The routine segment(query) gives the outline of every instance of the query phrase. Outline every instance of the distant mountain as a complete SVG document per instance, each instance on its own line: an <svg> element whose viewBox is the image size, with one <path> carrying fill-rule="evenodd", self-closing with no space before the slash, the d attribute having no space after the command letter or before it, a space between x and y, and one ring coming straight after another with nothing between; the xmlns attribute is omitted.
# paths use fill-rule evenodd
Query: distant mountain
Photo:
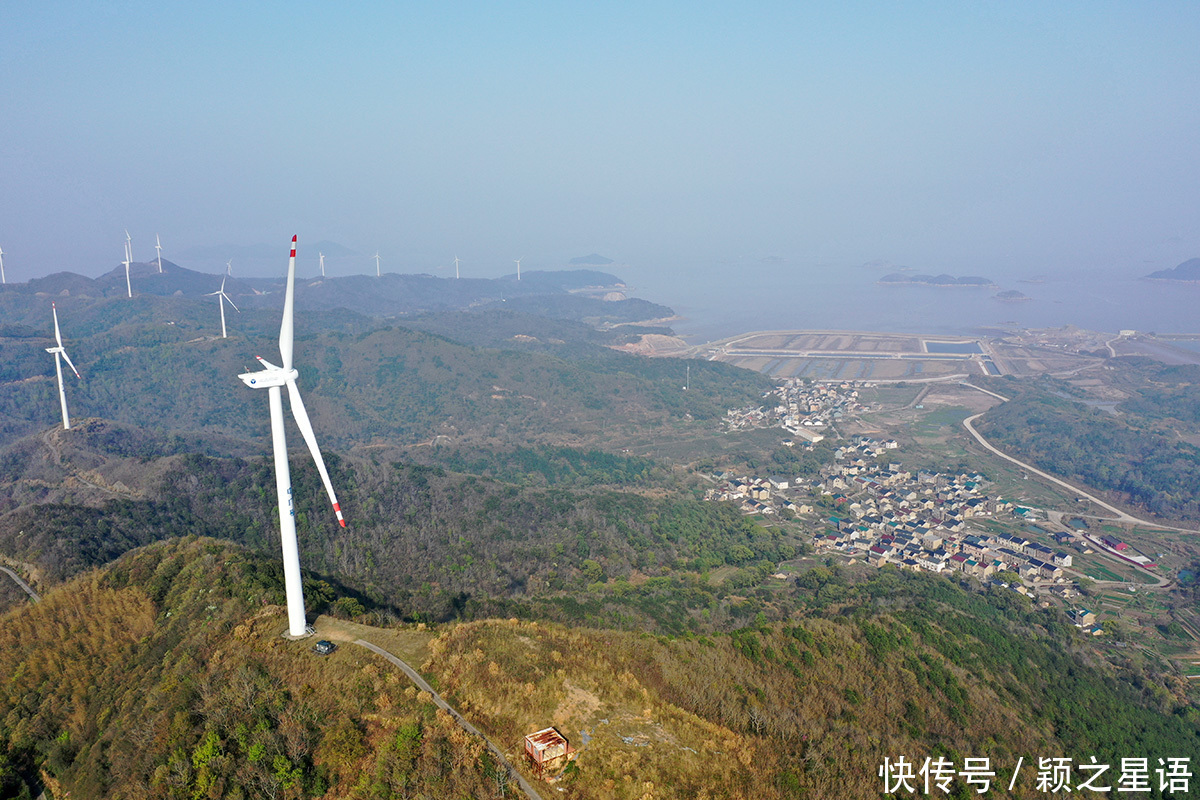
<svg viewBox="0 0 1200 800"><path fill-rule="evenodd" d="M919 285L941 287L980 287L987 288L996 286L991 280L983 277L975 276L969 276L957 277L946 274L934 275L893 273L880 278L878 283L888 285Z"/></svg>
<svg viewBox="0 0 1200 800"><path fill-rule="evenodd" d="M221 285L222 275L194 271L163 259L163 272L159 273L157 261L137 262L130 265L130 281L134 294L197 297L218 290ZM56 273L24 283L7 284L4 290L16 293L55 297L95 298L125 296L128 292L123 264L94 279L70 272ZM232 296L239 294L253 294L253 289L234 278L228 278L225 291Z"/></svg>
<svg viewBox="0 0 1200 800"><path fill-rule="evenodd" d="M584 265L605 266L614 263L613 260L595 253L586 256L578 257L571 259L569 265Z"/></svg>
<svg viewBox="0 0 1200 800"><path fill-rule="evenodd" d="M1200 281L1200 258L1192 258L1171 269L1157 271L1145 277L1151 279L1164 280L1187 281L1191 282Z"/></svg>
<svg viewBox="0 0 1200 800"><path fill-rule="evenodd" d="M524 308L550 318L618 322L631 322L673 316L672 309L638 300L603 301L610 291L626 287L619 276L594 270L526 271L519 282L514 275L493 279L457 279L385 272L381 277L361 274L337 277L297 276L296 307L304 312L346 308L369 316L386 317L429 312L467 309L525 298L536 298ZM154 261L133 263L129 272L134 295L201 299L220 288L225 279L225 291L243 311L259 308L277 310L284 285L283 276L268 278L240 278L234 275L224 279L223 270L213 273L191 270L164 258L162 274ZM25 283L10 283L0 287L0 294L33 295L46 298L121 298L127 293L124 267L120 265L95 279L69 272L57 273Z"/></svg>

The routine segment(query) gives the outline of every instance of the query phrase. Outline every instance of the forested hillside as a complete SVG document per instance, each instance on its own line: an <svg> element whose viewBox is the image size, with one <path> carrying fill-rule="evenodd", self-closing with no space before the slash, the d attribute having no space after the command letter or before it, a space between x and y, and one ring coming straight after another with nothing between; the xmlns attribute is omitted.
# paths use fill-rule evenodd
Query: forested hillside
<svg viewBox="0 0 1200 800"><path fill-rule="evenodd" d="M288 645L278 637L279 607L281 585L274 565L227 544L189 539L130 554L104 572L86 574L40 603L0 617L0 621L0 760L0 797L20 797L43 771L64 796L83 798L371 797L371 774L362 770L376 754L394 759L388 779L412 795L494 797L496 764L477 744L364 651L323 659L308 651L311 641Z"/></svg>
<svg viewBox="0 0 1200 800"><path fill-rule="evenodd" d="M1017 595L966 593L947 581L888 569L856 584L834 569L795 589L808 608L787 623L758 622L731 633L675 638L511 620L444 626L418 663L462 712L515 757L522 735L554 723L582 753L553 793L570 799L879 797L883 758L986 757L997 775L991 797L1032 796L1038 756L1117 763L1123 757L1200 759L1200 715L1132 653L1116 668L1092 664L1056 611L1032 611ZM386 647L410 647L419 634L358 627L333 656L322 658L278 635L285 628L277 563L213 540L191 538L151 545L0 618L0 788L15 797L41 775L75 798L400 797L516 797L515 788L481 746L433 708L397 671L348 640L361 635ZM336 591L310 582L310 594L344 610ZM1004 790L1021 757L1026 762L1013 795ZM973 789L956 777L949 795L969 797ZM336 632L337 623L325 620L317 628ZM1155 784L1145 797L1164 797Z"/></svg>
<svg viewBox="0 0 1200 800"><path fill-rule="evenodd" d="M651 426L672 419L714 420L727 408L755 401L771 385L765 377L714 362L695 362L690 392L680 392L684 364L670 359L647 359L614 352L599 345L619 340L618 334L598 334L579 324L499 314L512 333L501 340L471 345L403 327L381 327L379 322L352 313L305 313L297 323L297 363L308 409L323 444L334 449L374 442L410 444L440 435L471 442L576 443L594 441L608 425ZM59 309L67 349L84 379L68 376L67 399L75 419L98 417L139 425L165 435L266 440L266 400L241 384L236 375L256 365L255 357L277 358L278 315L261 310L231 318L231 338L216 338L216 308L182 298L142 296L131 301L110 299ZM55 424L59 419L53 361L43 349L53 343L48 301L38 306L36 314L0 295L0 304L18 315L0 340L0 445ZM469 315L476 330L490 327L490 315ZM540 352L526 347L527 339L546 343ZM445 330L432 317L424 324Z"/></svg>
<svg viewBox="0 0 1200 800"><path fill-rule="evenodd" d="M464 468L521 481L516 483L368 456L345 460L331 453L326 458L350 527L338 528L310 457L297 453L291 464L302 560L313 571L335 575L401 616L435 619L503 613L537 613L659 630L709 630L712 611L722 620L726 594L758 580L798 549L777 529L763 529L728 505L701 502L684 489L650 496L635 491L661 468L646 460L558 448L491 454L457 455ZM46 586L113 559L129 549L171 536L198 534L232 540L269 555L279 551L272 467L267 459L214 458L195 454L149 458L147 444L133 439L129 457L101 465L95 451L68 450L66 456L93 467L87 479L109 486L118 474L131 483L122 497L90 492L93 502L29 501L55 477L33 448L21 448L22 459L10 459L11 481L0 487L0 500L10 509L0 520L0 554L37 566ZM720 590L698 576L726 565L738 569ZM95 434L107 451L121 450L121 432L104 426ZM698 585L685 593L675 583L687 580L688 572ZM753 615L762 606L740 604L740 615ZM657 486L670 479L658 474Z"/></svg>
<svg viewBox="0 0 1200 800"><path fill-rule="evenodd" d="M1108 493L1111 497L1170 519L1200 520L1200 448L1181 437L1180 430L1196 426L1195 409L1200 407L1200 383L1195 381L1197 369L1136 364L1139 373L1151 372L1158 381L1137 380L1130 397L1112 413L1075 401L1059 386L1022 385L1012 381L997 381L992 385L1013 399L988 411L977 424L979 430L1000 446L1050 472Z"/></svg>

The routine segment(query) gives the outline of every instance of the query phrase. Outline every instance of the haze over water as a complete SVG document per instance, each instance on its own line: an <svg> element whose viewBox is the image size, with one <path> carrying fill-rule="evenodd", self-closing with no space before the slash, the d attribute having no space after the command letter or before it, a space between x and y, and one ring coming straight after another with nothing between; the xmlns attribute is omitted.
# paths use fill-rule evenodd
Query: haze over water
<svg viewBox="0 0 1200 800"><path fill-rule="evenodd" d="M1190 331L1195 288L1142 285L1134 279L1200 255L1200 4L1187 0L1146 3L1063 2L947 3L641 2L459 4L422 2L303 6L273 2L196 7L133 0L120 6L18 2L5 4L1 30L0 240L9 282L67 269L92 276L119 266L128 228L138 262L161 233L164 258L188 267L188 249L229 243L281 245L298 232L308 275L317 271L309 242L336 241L362 257L330 265L330 275L375 273L367 255L381 252L383 271L445 274L457 254L465 278L510 274L518 257L526 270L562 268L574 255L604 253L638 294L686 313L679 330L704 337L767 327L960 331L1011 320L1021 325ZM1024 304L1001 305L983 291L874 287L882 273L858 265L883 258L927 274L980 275L1034 298ZM1017 283L1039 273L1045 284Z"/></svg>
<svg viewBox="0 0 1200 800"><path fill-rule="evenodd" d="M982 289L876 285L880 272L857 269L813 275L789 275L780 280L734 279L715 285L676 284L670 287L635 287L634 294L670 305L683 319L672 322L670 327L693 344L757 330L826 329L974 335L984 328L1048 328L1072 325L1094 331L1111 332L1127 329L1160 333L1200 333L1200 284L1154 281L1104 276L1092 278L1052 278L1040 283L1010 283L1001 287L1022 292L1031 300L1005 303L994 298L997 290Z"/></svg>

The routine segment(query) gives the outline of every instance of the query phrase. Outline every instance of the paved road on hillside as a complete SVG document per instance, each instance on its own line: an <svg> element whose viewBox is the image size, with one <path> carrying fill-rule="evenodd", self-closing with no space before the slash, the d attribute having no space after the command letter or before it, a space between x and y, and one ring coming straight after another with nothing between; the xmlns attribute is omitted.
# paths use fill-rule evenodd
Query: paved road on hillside
<svg viewBox="0 0 1200 800"><path fill-rule="evenodd" d="M1144 527L1171 530L1189 533L1196 533L1200 531L1169 526L1135 517L1074 485L1069 483L1005 453L994 446L975 429L972 423L986 412L969 416L963 420L964 427L981 445L994 454L1016 465L1053 483L1070 490L1116 515L1116 521ZM970 383L961 384L970 387L1007 402L1009 398Z"/></svg>
<svg viewBox="0 0 1200 800"><path fill-rule="evenodd" d="M34 602L38 602L42 599L17 573L6 567L0 566L0 571L10 576L19 586L23 590L27 593Z"/></svg>
<svg viewBox="0 0 1200 800"><path fill-rule="evenodd" d="M431 694L436 705L449 713L463 729L482 740L492 752L495 757L503 764L516 779L520 787L531 800L544 800L534 788L508 761L500 749L474 726L467 721L436 692L421 675L405 662L386 650L363 639L357 639L354 643L382 656L399 668L416 684L418 688Z"/></svg>

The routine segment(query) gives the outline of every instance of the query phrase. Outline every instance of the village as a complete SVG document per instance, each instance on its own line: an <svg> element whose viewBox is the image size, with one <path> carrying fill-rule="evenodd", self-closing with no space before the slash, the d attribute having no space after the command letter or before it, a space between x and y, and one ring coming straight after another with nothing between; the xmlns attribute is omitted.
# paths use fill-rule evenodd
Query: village
<svg viewBox="0 0 1200 800"><path fill-rule="evenodd" d="M751 406L727 411L725 421L727 429L734 430L758 427L775 424L811 443L821 442L825 437L821 430L837 423L846 415L866 410L858 401L859 394L857 383L850 381L835 383L819 383L793 378L784 381L776 391L764 395L764 400L777 395L778 403L773 409ZM790 446L794 443L789 440L784 443Z"/></svg>
<svg viewBox="0 0 1200 800"><path fill-rule="evenodd" d="M1054 599L1062 603L1077 626L1096 636L1103 633L1092 612L1068 602L1081 593L1068 572L1075 557L1068 551L1093 552L1093 548L1119 556L1124 544L1114 541L1097 542L1080 532L1035 525L1039 511L989 494L990 482L980 473L945 474L921 470L911 471L889 457L899 446L895 440L856 436L833 452L834 460L811 479L787 475L748 476L725 473L713 476L716 484L705 493L708 500L736 503L744 513L768 519L811 519L811 544L817 553L881 567L888 564L919 571L950 575L959 574L1018 592L1047 606ZM783 440L783 445L811 450L825 437L820 433L845 415L862 409L854 383L806 385L791 379L779 389L780 404L772 410L739 409L726 416L738 425L779 426L806 441ZM1013 522L1012 530L1036 531L1042 543L1001 529Z"/></svg>

